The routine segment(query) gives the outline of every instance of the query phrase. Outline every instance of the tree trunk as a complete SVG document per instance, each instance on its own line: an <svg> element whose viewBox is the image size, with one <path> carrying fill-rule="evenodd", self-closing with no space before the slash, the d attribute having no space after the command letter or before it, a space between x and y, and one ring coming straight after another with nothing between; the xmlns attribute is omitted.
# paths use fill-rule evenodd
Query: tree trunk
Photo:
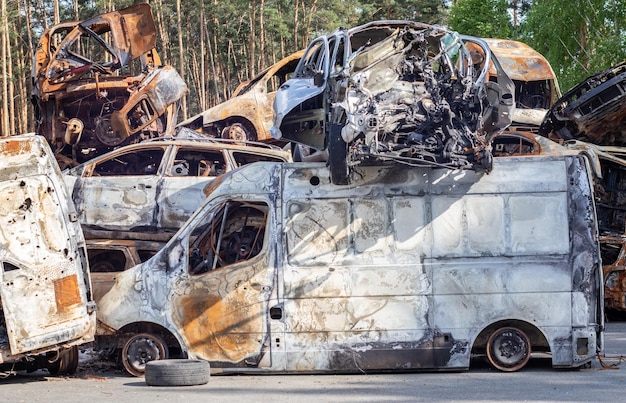
<svg viewBox="0 0 626 403"><path fill-rule="evenodd" d="M14 86L13 58L10 43L11 45L10 37L8 29L8 20L6 25L7 29L6 33L7 59L7 72L8 81L7 79L8 91L8 106L9 112L8 116L9 126L9 134L16 134L15 125L15 120L16 116L15 109Z"/></svg>
<svg viewBox="0 0 626 403"><path fill-rule="evenodd" d="M169 64L170 54L170 43L168 31L166 28L166 24L163 17L163 5L162 0L156 0L153 9L155 12L156 22L160 36L160 48L164 50L160 53L161 59L164 64Z"/></svg>
<svg viewBox="0 0 626 403"><path fill-rule="evenodd" d="M17 54L16 60L17 64L17 69L16 76L18 77L17 86L18 96L16 97L17 103L16 111L15 115L16 119L16 133L28 133L27 125L28 99L29 99L27 91L26 84L28 81L28 72L26 71L26 67L24 49L19 42L19 38L16 34L14 44ZM18 26L18 31L21 32L21 26Z"/></svg>
<svg viewBox="0 0 626 403"><path fill-rule="evenodd" d="M200 56L199 91L198 95L199 101L199 107L201 111L207 110L207 95L205 67L205 29L204 2L201 0L200 13Z"/></svg>
<svg viewBox="0 0 626 403"><path fill-rule="evenodd" d="M312 19L315 14L316 4L317 6L317 0L314 0L314 1L309 11L309 17L307 23L305 34L305 37L303 43L304 43L303 48L307 44L309 43L310 39L309 34L310 36L310 30Z"/></svg>
<svg viewBox="0 0 626 403"><path fill-rule="evenodd" d="M60 17L59 2L58 0L54 0L53 3L53 25L56 25L60 23Z"/></svg>
<svg viewBox="0 0 626 403"><path fill-rule="evenodd" d="M31 5L29 0L24 0L25 8L25 18L27 38L27 52L26 59L32 63L34 55L34 49L32 41L32 27L31 18L32 12ZM33 108L28 100L32 89L32 84L30 79L24 80L27 83L26 88L26 94L24 98L24 104L29 106L22 111L24 119L27 124L25 128L25 132L31 132L35 130L34 117ZM25 71L25 76L29 75L30 71ZM28 117L32 115L32 119Z"/></svg>
<svg viewBox="0 0 626 403"><path fill-rule="evenodd" d="M259 66L258 71L262 70L266 67L265 64L266 39L265 38L264 15L264 0L260 0L259 17L259 43L260 49Z"/></svg>
<svg viewBox="0 0 626 403"><path fill-rule="evenodd" d="M256 29L255 25L256 5L257 4L256 0L251 0L249 4L249 13L250 33L250 41L249 62L249 77L255 77L256 41Z"/></svg>
<svg viewBox="0 0 626 403"><path fill-rule="evenodd" d="M176 0L177 22L178 33L179 57L179 72L183 81L185 77L184 59L183 38L182 32L181 13L181 0ZM187 109L186 94L184 94L181 100L183 119L184 121L187 117Z"/></svg>
<svg viewBox="0 0 626 403"><path fill-rule="evenodd" d="M0 35L1 59L2 67L1 71L2 77L2 106L0 131L0 135L5 136L10 135L9 120L8 85L7 68L8 52L8 41L7 39L9 31L6 4L6 0L0 0Z"/></svg>
<svg viewBox="0 0 626 403"><path fill-rule="evenodd" d="M299 22L298 18L299 0L295 0L294 15L294 24L293 41L294 49L299 49L301 48L298 43L298 28L299 30L298 22Z"/></svg>

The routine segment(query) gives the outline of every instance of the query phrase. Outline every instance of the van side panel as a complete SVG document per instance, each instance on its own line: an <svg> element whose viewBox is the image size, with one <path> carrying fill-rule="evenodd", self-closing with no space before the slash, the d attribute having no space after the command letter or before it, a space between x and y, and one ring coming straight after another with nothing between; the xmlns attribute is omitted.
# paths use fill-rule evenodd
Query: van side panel
<svg viewBox="0 0 626 403"><path fill-rule="evenodd" d="M474 341L489 324L512 320L532 324L549 340L554 366L572 362L572 317L580 317L576 325L582 328L597 321L592 313L596 291L589 284L599 265L591 192L583 163L576 157L497 159L489 176L474 172L398 167L359 167L352 187L331 186L324 168L285 168L283 197L285 345L287 370L314 371L318 370L353 371L372 369L467 368ZM581 276L587 279L580 297L571 289ZM589 335L590 352L583 359L590 359L595 351L595 335Z"/></svg>

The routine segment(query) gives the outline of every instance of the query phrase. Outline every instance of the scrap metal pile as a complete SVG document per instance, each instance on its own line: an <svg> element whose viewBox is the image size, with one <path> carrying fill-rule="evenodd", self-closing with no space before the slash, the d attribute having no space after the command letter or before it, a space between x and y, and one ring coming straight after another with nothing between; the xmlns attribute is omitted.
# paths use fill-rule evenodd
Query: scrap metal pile
<svg viewBox="0 0 626 403"><path fill-rule="evenodd" d="M187 91L187 86L175 69L163 65L156 50L156 29L149 4L139 4L128 8L100 15L84 21L63 23L46 30L37 46L32 75L33 88L32 97L35 113L36 133L45 137L53 148L62 169L90 159L121 145L159 136L174 129L175 117L174 104Z"/></svg>

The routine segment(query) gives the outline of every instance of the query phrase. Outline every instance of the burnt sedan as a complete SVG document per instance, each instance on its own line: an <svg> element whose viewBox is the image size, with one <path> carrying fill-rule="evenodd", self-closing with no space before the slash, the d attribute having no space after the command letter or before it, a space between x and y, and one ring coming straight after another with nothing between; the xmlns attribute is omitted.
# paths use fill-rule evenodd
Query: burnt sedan
<svg viewBox="0 0 626 403"><path fill-rule="evenodd" d="M163 138L122 147L64 172L66 185L71 193L86 237L141 239L166 241L181 226L206 198L205 187L217 176L247 164L260 161L285 162L291 159L289 152L263 144L257 146L234 144L224 139Z"/></svg>
<svg viewBox="0 0 626 403"><path fill-rule="evenodd" d="M490 171L492 162L491 141L511 123L514 106L514 86L485 42L478 38L463 36L440 27L409 21L378 21L350 29L339 29L329 35L318 37L309 45L292 78L280 87L274 101L274 125L271 131L273 137L306 145L314 149L327 151L332 181L337 184L349 184L352 164L388 162ZM489 68L493 64L497 74L489 79ZM473 43L478 50L471 52L466 43Z"/></svg>
<svg viewBox="0 0 626 403"><path fill-rule="evenodd" d="M200 113L182 122L177 126L189 128L212 137L220 137L238 140L261 141L273 140L269 132L273 122L273 101L277 90L293 73L305 50L301 50L290 55L260 73L251 80L240 84L233 94L231 98Z"/></svg>

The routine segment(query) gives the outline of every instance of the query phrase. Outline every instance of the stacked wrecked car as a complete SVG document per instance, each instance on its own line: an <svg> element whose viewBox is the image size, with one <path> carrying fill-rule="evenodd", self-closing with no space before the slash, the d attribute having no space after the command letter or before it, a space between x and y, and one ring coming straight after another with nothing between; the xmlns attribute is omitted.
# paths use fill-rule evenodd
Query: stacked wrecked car
<svg viewBox="0 0 626 403"><path fill-rule="evenodd" d="M274 102L275 120L272 135L277 139L299 143L317 150L327 150L333 183L348 184L350 179L350 166L383 162L490 171L492 162L491 141L510 124L514 105L514 87L485 42L478 38L459 35L439 27L407 21L381 21L350 29L339 29L330 35L317 38L309 45L292 78L279 89ZM496 66L494 80L488 80L489 66ZM479 50L471 54L467 44L474 44Z"/></svg>
<svg viewBox="0 0 626 403"><path fill-rule="evenodd" d="M58 24L45 31L37 47L34 59L32 77L36 132L46 138L51 145L62 168L70 167L111 150L118 146L162 135L175 124L174 104L186 91L186 85L178 73L171 66L163 65L156 50L156 30L149 4L139 4L128 8L100 15L84 21Z"/></svg>

